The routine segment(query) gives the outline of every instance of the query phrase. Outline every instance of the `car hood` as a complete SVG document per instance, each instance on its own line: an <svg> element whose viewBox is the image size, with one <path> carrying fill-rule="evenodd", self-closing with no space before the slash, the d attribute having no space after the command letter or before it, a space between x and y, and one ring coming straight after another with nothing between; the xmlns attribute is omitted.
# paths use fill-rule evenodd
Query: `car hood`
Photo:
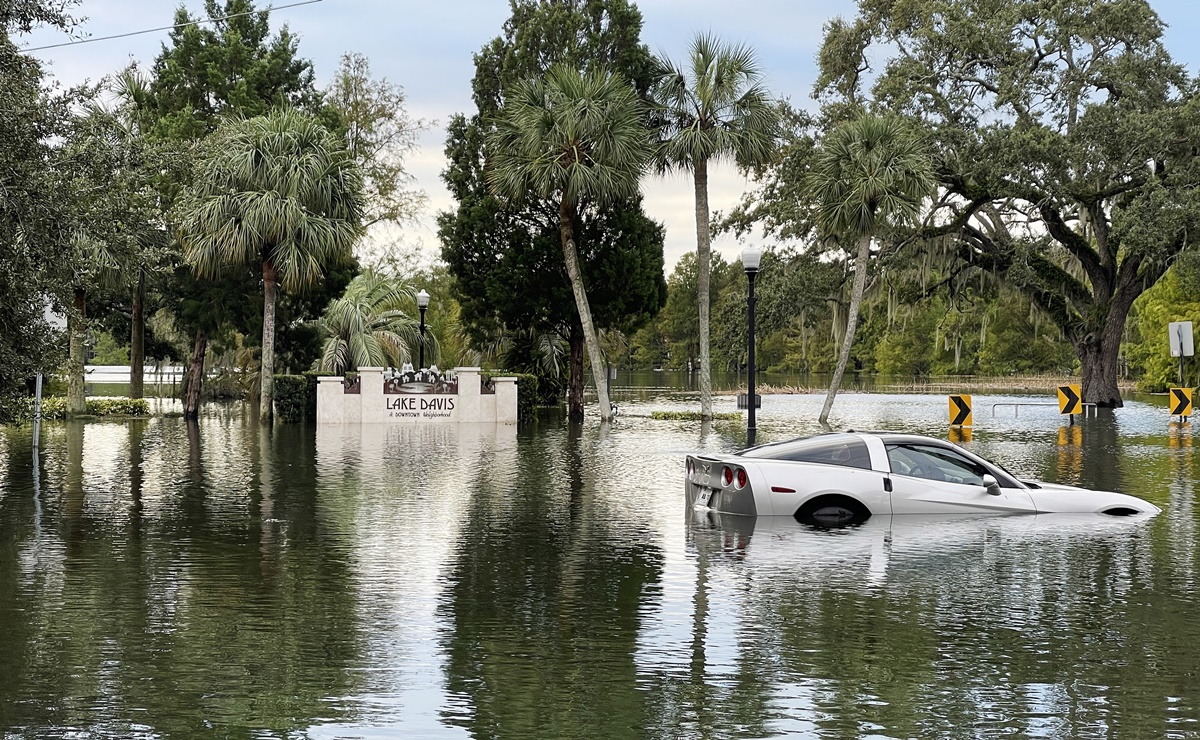
<svg viewBox="0 0 1200 740"><path fill-rule="evenodd" d="M1135 496L1113 492L1091 490L1068 485L1035 481L1023 481L1034 486L1027 491L1034 502L1037 512L1042 513L1102 513L1117 509L1129 509L1134 513L1150 515L1159 513L1161 509L1155 505Z"/></svg>

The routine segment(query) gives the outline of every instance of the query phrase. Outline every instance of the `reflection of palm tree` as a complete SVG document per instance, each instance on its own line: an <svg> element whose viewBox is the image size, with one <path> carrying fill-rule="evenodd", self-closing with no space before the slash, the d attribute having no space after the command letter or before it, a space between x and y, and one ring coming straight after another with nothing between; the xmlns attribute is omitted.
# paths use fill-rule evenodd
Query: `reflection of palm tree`
<svg viewBox="0 0 1200 740"><path fill-rule="evenodd" d="M66 446L66 466L63 484L63 509L68 531L66 535L68 554L78 555L81 549L84 532L85 495L84 482L85 477L83 464L85 424L81 421L69 421L65 423Z"/></svg>
<svg viewBox="0 0 1200 740"><path fill-rule="evenodd" d="M271 418L273 393L275 312L278 289L300 292L319 281L327 264L349 259L351 248L360 235L362 212L362 175L347 149L315 119L293 110L282 110L270 115L233 123L218 132L208 155L198 163L194 187L180 207L187 257L199 276L214 277L224 265L261 264L264 294L261 369L260 418L265 421Z"/></svg>
<svg viewBox="0 0 1200 740"><path fill-rule="evenodd" d="M645 595L661 577L662 551L644 538L608 529L612 518L597 490L608 478L600 474L591 451L605 446L583 438L584 426L577 423L536 445L519 445L516 464L522 483L511 488L493 466L471 483L470 506L464 528L473 538L457 548L457 560L449 573L442 618L453 627L446 631L446 689L464 699L472 707L469 717L448 720L465 725L473 736L624 737L653 710L634 661L645 616Z"/></svg>
<svg viewBox="0 0 1200 740"><path fill-rule="evenodd" d="M132 541L140 541L143 505L142 499L143 491L143 440L146 424L146 420L130 420L129 425L129 454L130 506L130 528Z"/></svg>
<svg viewBox="0 0 1200 740"><path fill-rule="evenodd" d="M819 420L825 425L845 371L856 332L860 307L865 289L872 241L890 227L916 218L923 200L935 187L930 158L915 133L900 119L865 116L839 126L822 142L807 182L807 188L816 205L816 221L825 235L838 239L857 240L855 275L842 348Z"/></svg>
<svg viewBox="0 0 1200 740"><path fill-rule="evenodd" d="M323 372L341 374L363 367L399 367L411 358L411 347L421 340L419 323L406 310L416 298L412 288L399 279L365 271L353 279L341 297L330 303L317 325L324 339L321 366Z"/></svg>

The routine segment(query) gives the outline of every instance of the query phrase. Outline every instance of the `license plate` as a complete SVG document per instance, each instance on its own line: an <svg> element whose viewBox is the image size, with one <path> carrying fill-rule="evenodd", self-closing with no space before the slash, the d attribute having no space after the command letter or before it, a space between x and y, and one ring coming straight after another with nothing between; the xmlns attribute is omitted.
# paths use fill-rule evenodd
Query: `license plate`
<svg viewBox="0 0 1200 740"><path fill-rule="evenodd" d="M709 488L701 488L695 505L707 508L709 505L710 500L713 494L713 489Z"/></svg>

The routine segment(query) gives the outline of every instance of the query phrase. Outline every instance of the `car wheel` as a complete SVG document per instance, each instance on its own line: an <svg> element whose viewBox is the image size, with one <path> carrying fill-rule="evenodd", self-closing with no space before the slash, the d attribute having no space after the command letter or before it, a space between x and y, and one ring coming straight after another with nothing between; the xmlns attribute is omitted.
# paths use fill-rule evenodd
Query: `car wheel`
<svg viewBox="0 0 1200 740"><path fill-rule="evenodd" d="M838 528L856 525L866 521L870 516L870 511L858 501L845 496L831 496L821 498L806 505L796 512L795 518L802 523L822 528Z"/></svg>

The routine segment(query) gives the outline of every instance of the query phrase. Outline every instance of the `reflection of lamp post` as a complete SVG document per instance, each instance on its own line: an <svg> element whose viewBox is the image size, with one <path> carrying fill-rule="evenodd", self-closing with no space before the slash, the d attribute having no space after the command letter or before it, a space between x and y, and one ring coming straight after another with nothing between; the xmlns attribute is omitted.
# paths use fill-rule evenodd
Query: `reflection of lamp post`
<svg viewBox="0 0 1200 740"><path fill-rule="evenodd" d="M419 361L418 369L423 371L424 367L425 331L425 316L430 300L429 294L423 289L416 296L417 303L420 315L420 338Z"/></svg>
<svg viewBox="0 0 1200 740"><path fill-rule="evenodd" d="M759 267L761 256L761 249L752 246L744 249L741 254L741 258L748 281L748 396L747 400L748 416L747 430L748 436L748 444L754 445L756 432L755 354L755 308L754 283Z"/></svg>

